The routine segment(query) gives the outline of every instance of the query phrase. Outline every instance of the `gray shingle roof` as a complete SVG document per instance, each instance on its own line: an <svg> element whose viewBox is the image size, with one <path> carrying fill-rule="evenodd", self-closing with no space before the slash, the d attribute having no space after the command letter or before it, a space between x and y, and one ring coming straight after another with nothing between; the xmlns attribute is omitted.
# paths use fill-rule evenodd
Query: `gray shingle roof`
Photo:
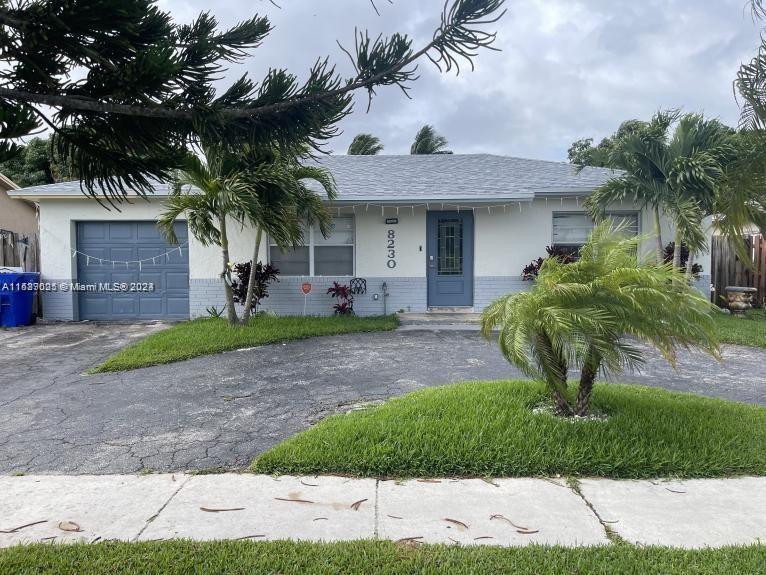
<svg viewBox="0 0 766 575"><path fill-rule="evenodd" d="M353 200L389 201L484 200L530 200L536 195L548 195L588 193L616 174L613 170L598 168L586 168L578 174L573 166L566 163L483 154L469 155L421 155L327 156L319 158L319 162L332 172L337 182L340 201Z"/></svg>
<svg viewBox="0 0 766 575"><path fill-rule="evenodd" d="M338 184L338 201L370 201L379 202L460 200L465 201L530 200L537 196L588 193L616 174L613 170L598 168L586 168L578 174L573 166L568 163L525 159L485 154L456 155L433 155L321 156L317 161L332 172ZM13 195L81 195L79 182L75 181L27 188L14 192ZM154 191L157 196L167 195L168 185L158 184Z"/></svg>

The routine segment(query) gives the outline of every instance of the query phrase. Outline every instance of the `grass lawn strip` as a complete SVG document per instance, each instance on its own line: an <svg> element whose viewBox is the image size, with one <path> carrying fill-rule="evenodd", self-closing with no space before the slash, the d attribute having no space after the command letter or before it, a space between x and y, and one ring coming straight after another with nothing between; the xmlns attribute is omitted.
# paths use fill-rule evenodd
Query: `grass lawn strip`
<svg viewBox="0 0 766 575"><path fill-rule="evenodd" d="M724 313L715 314L714 318L718 335L721 342L756 347L766 348L766 311L762 309L751 310L742 317Z"/></svg>
<svg viewBox="0 0 766 575"><path fill-rule="evenodd" d="M98 373L129 370L155 365L164 364L237 349L306 338L361 332L369 332L393 330L399 323L395 316L357 317L353 316L307 317L293 316L279 317L260 315L251 319L248 325L231 327L224 318L203 318L177 324L149 336L119 351L90 373Z"/></svg>
<svg viewBox="0 0 766 575"><path fill-rule="evenodd" d="M605 384L595 387L593 410L608 417L575 421L558 418L534 408L545 402L546 395L543 385L529 380L467 383L421 390L370 409L332 417L270 449L253 463L252 471L269 474L343 474L378 477L525 477L561 475L619 478L682 477L723 477L741 474L766 476L766 408L639 386Z"/></svg>
<svg viewBox="0 0 766 575"><path fill-rule="evenodd" d="M478 573L513 573L517 575L560 575L565 574L620 575L712 575L761 573L766 560L766 546L731 547L719 549L687 550L650 547L639 548L623 544L599 547L573 548L531 546L522 548L468 547L420 545L413 546L381 541L365 541L323 544L288 542L223 541L213 542L169 541L147 543L47 544L19 546L0 551L0 572L18 575L136 575L146 573L160 573L164 575L265 573L326 575L371 573L389 575L409 575L413 573L455 575Z"/></svg>

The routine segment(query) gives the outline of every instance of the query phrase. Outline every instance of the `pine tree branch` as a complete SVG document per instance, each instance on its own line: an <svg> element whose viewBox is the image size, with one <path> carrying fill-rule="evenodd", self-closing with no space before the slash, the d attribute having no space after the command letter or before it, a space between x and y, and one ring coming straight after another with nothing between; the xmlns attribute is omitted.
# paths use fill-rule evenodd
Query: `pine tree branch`
<svg viewBox="0 0 766 575"><path fill-rule="evenodd" d="M341 87L308 95L298 95L279 102L256 107L236 108L226 108L215 111L220 118L232 120L263 117L280 113L302 105L320 102L362 89L371 89L426 56L438 66L440 60L435 60L428 55L429 51L443 46L464 24L458 21L442 27L429 43L397 64L369 77L358 76ZM185 108L169 108L160 105L154 106L123 104L109 102L69 95L35 93L11 88L0 87L0 97L5 99L51 106L76 111L114 114L138 117L192 121L196 114L195 109ZM488 22L495 22L503 16L504 12Z"/></svg>

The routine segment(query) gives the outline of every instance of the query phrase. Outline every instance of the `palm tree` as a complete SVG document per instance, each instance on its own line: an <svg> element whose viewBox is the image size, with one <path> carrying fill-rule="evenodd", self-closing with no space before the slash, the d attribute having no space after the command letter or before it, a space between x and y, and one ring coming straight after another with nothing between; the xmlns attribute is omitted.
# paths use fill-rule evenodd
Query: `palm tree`
<svg viewBox="0 0 766 575"><path fill-rule="evenodd" d="M446 138L436 132L433 126L429 125L424 125L416 135L410 151L410 155L433 154L451 154L452 152L446 148L448 142Z"/></svg>
<svg viewBox="0 0 766 575"><path fill-rule="evenodd" d="M228 320L231 325L238 323L232 289L232 264L229 253L228 225L230 221L242 226L253 209L254 198L243 175L236 157L229 151L220 146L206 146L202 148L204 159L190 153L185 160L183 168L177 173L164 211L158 219L157 224L160 230L172 244L178 241L173 229L173 224L178 217L185 215L192 235L204 245L216 245L221 247L222 263L221 277L224 281L224 286Z"/></svg>
<svg viewBox="0 0 766 575"><path fill-rule="evenodd" d="M350 155L376 155L384 149L383 145L377 137L367 133L360 133L354 137L348 149L347 154Z"/></svg>
<svg viewBox="0 0 766 575"><path fill-rule="evenodd" d="M614 226L609 222L602 222L594 229L577 262L566 264L554 258L545 261L533 286L529 291L506 295L493 302L482 314L482 334L489 339L495 328L499 328L499 346L505 358L530 376L540 378L546 383L559 415L586 415L597 373L616 372L642 364L642 350L632 340L644 341L657 348L674 367L678 348L696 346L715 356L719 356L710 304L684 280L684 275L669 265L640 262L637 249L641 238L625 236L626 224ZM570 368L579 368L581 375L575 403L570 403L566 374Z"/></svg>
<svg viewBox="0 0 766 575"><path fill-rule="evenodd" d="M279 248L287 249L303 243L303 223L310 225L317 224L323 236L328 237L331 232L332 218L319 195L305 185L307 180L313 180L321 186L330 202L336 198L336 188L334 180L329 171L322 167L301 165L294 157L287 157L274 150L267 150L266 153L250 151L246 155L245 162L248 168L244 175L252 194L257 198L247 216L248 222L256 231L253 254L243 315L243 322L247 322L251 316L254 287L256 283L256 268L264 231Z"/></svg>
<svg viewBox="0 0 766 575"><path fill-rule="evenodd" d="M720 190L725 166L732 158L731 130L716 120L705 120L700 114L687 114L682 117L675 111L657 113L647 125L619 139L611 153L610 165L625 170L625 174L610 180L589 197L586 203L594 217L600 215L609 205L622 200L634 201L643 207L650 207L654 215L657 261L662 262L663 246L660 229L660 211L672 216L675 227L674 265L680 269L681 243L687 244L692 254L707 248L702 222L705 217L712 214L716 196ZM669 137L669 128L677 122L673 135Z"/></svg>

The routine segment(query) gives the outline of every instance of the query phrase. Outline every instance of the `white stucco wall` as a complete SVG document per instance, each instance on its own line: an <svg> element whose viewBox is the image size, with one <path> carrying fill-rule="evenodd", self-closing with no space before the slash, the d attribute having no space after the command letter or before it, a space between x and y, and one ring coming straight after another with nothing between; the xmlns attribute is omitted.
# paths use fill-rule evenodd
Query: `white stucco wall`
<svg viewBox="0 0 766 575"><path fill-rule="evenodd" d="M422 207L415 208L414 215L410 208L400 208L397 216L397 208L386 208L384 217L379 207L365 212L363 208L356 210L356 251L356 275L362 277L426 277L426 210ZM391 229L394 233L394 244L396 267L390 268L388 262L388 234ZM398 224L388 226L385 222L386 218L398 218ZM342 214L349 213L347 208Z"/></svg>
<svg viewBox="0 0 766 575"><path fill-rule="evenodd" d="M582 211L581 203L574 200L538 199L532 202L508 205L504 212L502 208L475 206L475 276L502 276L519 277L524 266L534 259L545 255L545 247L552 243L552 214L556 211ZM362 277L426 277L426 211L424 207L415 208L414 215L410 207L401 206L397 214L396 207L387 208L382 216L380 209L357 207L355 215L355 275ZM139 200L121 206L121 211L107 210L96 202L85 198L40 200L40 223L43 276L59 280L74 277L75 263L70 252L75 246L75 222L93 220L154 220L162 208L161 200ZM190 279L217 278L221 268L220 248L216 246L203 246L190 235ZM254 239L253 231L230 221L229 234L232 261L241 262L251 259ZM395 232L396 268L388 267L388 230ZM652 215L644 210L639 231L650 235L653 230ZM672 241L672 235L668 220L663 217L663 244ZM698 255L697 261L702 264L707 276L710 269L710 253ZM617 205L612 208L618 211L629 211L636 208L629 205ZM265 261L267 254L265 238L259 259ZM398 216L398 225L385 224L385 219ZM348 208L341 210L344 216L352 214ZM654 249L651 242L646 249Z"/></svg>

